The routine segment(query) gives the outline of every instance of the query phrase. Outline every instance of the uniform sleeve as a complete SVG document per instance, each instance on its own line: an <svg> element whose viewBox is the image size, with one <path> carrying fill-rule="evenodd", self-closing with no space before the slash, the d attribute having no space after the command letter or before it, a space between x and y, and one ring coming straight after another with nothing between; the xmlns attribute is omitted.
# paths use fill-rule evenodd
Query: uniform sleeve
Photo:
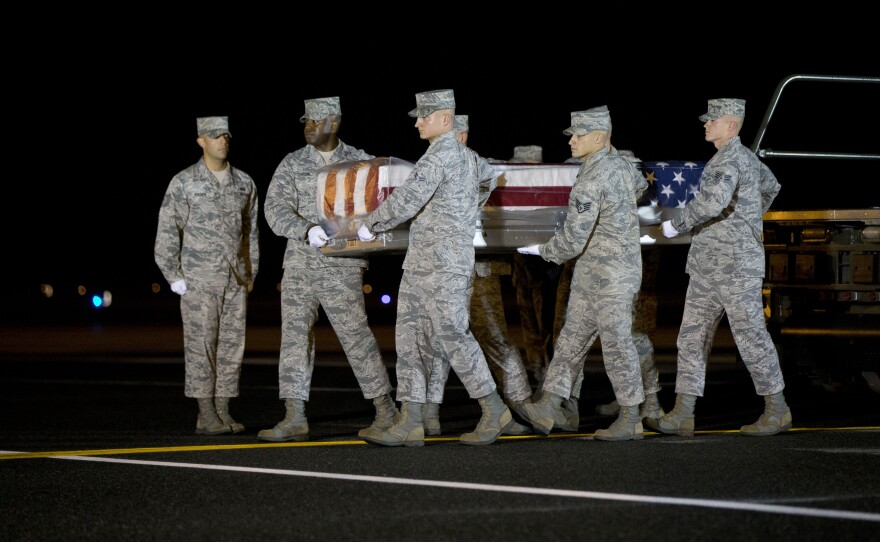
<svg viewBox="0 0 880 542"><path fill-rule="evenodd" d="M304 239L311 224L309 220L302 216L299 212L300 199L295 182L296 171L292 160L285 158L277 168L273 176L268 189L265 204L265 214L267 222L274 233L279 236L291 239Z"/></svg>
<svg viewBox="0 0 880 542"><path fill-rule="evenodd" d="M479 207L482 208L488 200L492 192L497 186L499 176L496 171L487 160L478 156L478 178L480 179L479 200Z"/></svg>
<svg viewBox="0 0 880 542"><path fill-rule="evenodd" d="M259 261L260 257L259 248L259 195L255 184L252 181L252 189L248 204L247 215L248 219L243 232L244 238L247 239L248 269L249 281L253 282L257 275L259 268Z"/></svg>
<svg viewBox="0 0 880 542"><path fill-rule="evenodd" d="M672 224L678 232L686 232L719 216L729 206L735 189L739 181L739 172L731 162L719 164L703 174L700 181L700 190L686 206L677 220L673 220Z"/></svg>
<svg viewBox="0 0 880 542"><path fill-rule="evenodd" d="M577 257L583 252L594 228L604 199L600 183L582 181L574 186L570 196L567 214L562 229L558 232L546 243L538 247L543 259L556 263L561 263Z"/></svg>
<svg viewBox="0 0 880 542"><path fill-rule="evenodd" d="M400 187L396 188L383 203L366 217L365 222L372 231L388 231L416 215L427 203L436 191L443 178L442 169L431 160L420 160Z"/></svg>
<svg viewBox="0 0 880 542"><path fill-rule="evenodd" d="M182 184L176 176L170 183L164 195L159 213L157 233L154 246L154 258L162 274L169 284L185 278L181 267L181 251L184 229L188 219L189 210L185 193Z"/></svg>
<svg viewBox="0 0 880 542"><path fill-rule="evenodd" d="M766 213L769 209L781 189L781 186L775 176L766 164L761 161L760 176L760 189L762 197L762 213Z"/></svg>

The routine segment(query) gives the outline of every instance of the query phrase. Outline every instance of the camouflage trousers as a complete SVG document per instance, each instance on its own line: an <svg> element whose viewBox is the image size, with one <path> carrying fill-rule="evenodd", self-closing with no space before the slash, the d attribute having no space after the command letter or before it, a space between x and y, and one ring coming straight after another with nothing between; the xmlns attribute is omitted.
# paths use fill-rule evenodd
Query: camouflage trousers
<svg viewBox="0 0 880 542"><path fill-rule="evenodd" d="M427 402L429 382L439 383L444 379L433 375L435 371L444 371L444 363L452 368L472 398L481 398L495 391L496 387L484 355L469 327L469 303L473 277L441 272L424 272L404 270L399 288L396 333L397 367L397 401ZM431 398L437 399L437 389L432 389ZM442 399L442 388L438 398Z"/></svg>
<svg viewBox="0 0 880 542"><path fill-rule="evenodd" d="M389 393L392 388L376 339L368 324L363 293L363 267L288 268L284 270L281 295L282 331L279 370L279 395L282 399L291 398L308 401L315 359L315 342L314 325L319 315L319 305L323 309L339 340L365 398L370 399Z"/></svg>
<svg viewBox="0 0 880 542"><path fill-rule="evenodd" d="M514 253L512 263L512 277L516 292L524 349L526 357L525 362L529 370L536 371L546 366L553 346L553 315L555 304L558 273L562 268L539 257Z"/></svg>
<svg viewBox="0 0 880 542"><path fill-rule="evenodd" d="M657 300L656 291L650 288L645 289L645 281L643 277L643 289L634 295L633 310L632 309L633 321L632 339L637 350L644 391L645 394L656 393L662 389L659 383L659 373L654 360L654 348L650 336L656 332L657 312ZM571 281L575 259L567 262L561 275L557 293L556 314L554 325L554 337L557 338L565 322L565 312L567 308ZM576 378L571 391L571 397L579 399L583 381L583 371L580 371ZM643 258L644 270L648 267L646 262ZM652 275L657 276L655 267Z"/></svg>
<svg viewBox="0 0 880 542"><path fill-rule="evenodd" d="M542 392L550 392L566 398L572 396L572 390L576 384L579 390L585 358L597 337L601 338L604 366L618 402L622 406L638 405L644 401L644 390L640 368L639 356L632 338L632 316L633 294L600 294L578 283L579 278L576 274L573 279L572 296L569 302L565 323L560 332L555 351L542 386Z"/></svg>
<svg viewBox="0 0 880 542"><path fill-rule="evenodd" d="M504 397L513 401L521 401L531 396L532 392L524 365L518 348L510 339L504 311L500 278L497 274L483 277L475 275L470 304L470 328L484 354L489 367ZM445 359L437 358L441 366L433 368L427 391L427 401L433 403L441 403L449 371L449 363Z"/></svg>
<svg viewBox="0 0 880 542"><path fill-rule="evenodd" d="M184 333L185 373L184 395L191 398L234 397L239 396L239 382L245 344L247 295L246 287L238 284L231 273L226 284L209 284L193 279L187 280L187 293L180 298L180 307Z"/></svg>
<svg viewBox="0 0 880 542"><path fill-rule="evenodd" d="M740 355L750 374L757 394L762 396L771 395L785 388L777 351L767 330L763 309L762 278L724 275L707 277L692 273L689 279L682 321L677 341L678 356L677 362L676 392L704 396L706 365L715 333L722 317L726 314L734 340Z"/></svg>

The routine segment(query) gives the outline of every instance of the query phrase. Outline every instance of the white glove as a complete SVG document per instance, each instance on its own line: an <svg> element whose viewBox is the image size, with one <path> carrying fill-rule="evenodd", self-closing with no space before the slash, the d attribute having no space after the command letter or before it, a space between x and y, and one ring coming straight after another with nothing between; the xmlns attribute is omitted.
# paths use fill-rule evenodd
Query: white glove
<svg viewBox="0 0 880 542"><path fill-rule="evenodd" d="M313 247L318 248L322 247L327 244L329 238L328 237L324 229L320 225L316 225L311 228L308 232L309 244Z"/></svg>
<svg viewBox="0 0 880 542"><path fill-rule="evenodd" d="M175 293L182 296L187 293L187 288L186 283L184 279L179 280L174 282L170 285L171 290Z"/></svg>
<svg viewBox="0 0 880 542"><path fill-rule="evenodd" d="M366 224L362 224L358 231L358 237L360 241L367 242L375 240L376 235L370 231Z"/></svg>
<svg viewBox="0 0 880 542"><path fill-rule="evenodd" d="M679 233L671 224L671 220L667 220L661 223L662 232L665 237L670 238L676 237Z"/></svg>
<svg viewBox="0 0 880 542"><path fill-rule="evenodd" d="M517 248L517 252L523 254L532 255L536 255L540 256L539 245L535 244L529 246Z"/></svg>

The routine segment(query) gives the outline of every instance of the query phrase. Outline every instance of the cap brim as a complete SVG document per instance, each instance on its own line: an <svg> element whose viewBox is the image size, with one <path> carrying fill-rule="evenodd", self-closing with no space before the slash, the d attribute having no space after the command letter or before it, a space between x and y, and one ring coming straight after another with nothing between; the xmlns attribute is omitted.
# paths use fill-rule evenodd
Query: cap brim
<svg viewBox="0 0 880 542"><path fill-rule="evenodd" d="M714 117L710 116L708 113L703 115L699 116L699 120L702 122L706 122L710 120L715 120L720 117Z"/></svg>
<svg viewBox="0 0 880 542"><path fill-rule="evenodd" d="M207 136L213 139L217 138L224 134L228 134L232 138L231 133L227 130L212 130L205 132L201 133L200 136Z"/></svg>
<svg viewBox="0 0 880 542"><path fill-rule="evenodd" d="M412 117L425 117L440 109L421 107L423 108L416 108L412 110L408 114Z"/></svg>

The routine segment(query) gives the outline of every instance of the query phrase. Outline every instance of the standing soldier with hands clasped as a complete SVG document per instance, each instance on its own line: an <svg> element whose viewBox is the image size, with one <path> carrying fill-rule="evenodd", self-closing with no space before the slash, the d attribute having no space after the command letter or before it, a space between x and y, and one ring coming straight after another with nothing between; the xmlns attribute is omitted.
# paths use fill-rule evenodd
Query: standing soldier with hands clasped
<svg viewBox="0 0 880 542"><path fill-rule="evenodd" d="M231 139L227 117L203 117L197 119L197 142L204 152L201 160L172 177L161 205L154 248L155 260L173 292L181 296L181 314L184 332L185 364L185 396L197 399L199 407L195 433L211 435L242 432L246 428L229 415L229 399L239 395L239 382L245 342L247 296L257 275L259 258L258 233L259 202L257 189L251 177L227 162Z"/></svg>

